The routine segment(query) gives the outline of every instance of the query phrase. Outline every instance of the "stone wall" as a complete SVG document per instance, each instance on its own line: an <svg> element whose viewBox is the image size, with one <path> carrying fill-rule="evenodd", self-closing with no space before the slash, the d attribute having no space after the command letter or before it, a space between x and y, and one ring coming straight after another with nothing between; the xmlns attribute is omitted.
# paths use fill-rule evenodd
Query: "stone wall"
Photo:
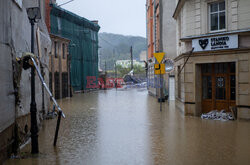
<svg viewBox="0 0 250 165"><path fill-rule="evenodd" d="M8 155L5 151L11 151L15 132L14 127L19 128L17 133L20 139L23 139L22 143L28 134L30 127L29 113L30 111L30 69L19 72L16 61L16 57L21 57L24 52L30 52L31 26L26 11L27 7L39 5L38 1L28 0L23 0L22 6L19 6L12 0L0 1L0 54L0 72L1 76L0 87L0 114L0 135L1 139L0 144L0 165L4 158ZM48 53L51 49L49 36L44 21L40 19L39 24L35 26L35 32L39 26L40 30L37 32L40 34L41 46L41 55L40 59L45 68L45 79L48 84L48 75ZM43 107L42 102L42 85L37 75L35 79L36 83L36 99L38 114L38 124L42 118L42 111ZM21 79L16 84L20 87L19 90L14 89L14 73L20 73ZM44 110L47 111L49 106L49 98L47 94L44 95ZM25 126L28 127L28 131L25 136L22 134ZM37 45L35 41L35 53L37 56Z"/></svg>

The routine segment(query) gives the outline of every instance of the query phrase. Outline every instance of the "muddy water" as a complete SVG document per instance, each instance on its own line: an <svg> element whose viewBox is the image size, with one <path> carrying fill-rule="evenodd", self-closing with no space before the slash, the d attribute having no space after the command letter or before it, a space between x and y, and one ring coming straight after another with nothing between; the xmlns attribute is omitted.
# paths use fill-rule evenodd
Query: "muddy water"
<svg viewBox="0 0 250 165"><path fill-rule="evenodd" d="M30 147L28 144L22 151L23 159L11 159L5 162L6 165L23 164L32 165L30 164L42 165L46 164L51 165L68 164L75 165L141 165L151 165L156 164L163 165L167 164L174 165L191 164L189 165L217 164L221 165L228 164L250 165L250 122L239 121L233 122L226 122L205 120L195 117L185 117L176 109L173 102L165 103L162 112L159 111L159 105L154 98L148 95L146 90L131 89L127 90L110 90L76 95L70 99L64 99L59 102L63 109L66 115L66 119L63 119L59 134L58 144L56 148L52 147L56 120L49 120L44 122L43 127L39 133L39 143L40 153L37 157L29 155Z"/></svg>

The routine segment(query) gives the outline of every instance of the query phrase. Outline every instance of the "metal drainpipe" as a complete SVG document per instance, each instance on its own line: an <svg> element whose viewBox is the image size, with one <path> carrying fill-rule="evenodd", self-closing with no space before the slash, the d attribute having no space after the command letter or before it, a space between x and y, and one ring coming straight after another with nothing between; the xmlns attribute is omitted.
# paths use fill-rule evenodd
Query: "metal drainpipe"
<svg viewBox="0 0 250 165"><path fill-rule="evenodd" d="M162 10L163 12L162 7L162 0L159 0L159 6L158 4L159 12L159 25L158 25L160 30L159 31L160 34L158 35L160 36L159 41L159 51L162 52L163 52L162 39ZM161 85L160 94L161 102L163 101L164 97L165 97L163 92L164 92L165 85L164 82L164 75L160 75L160 79Z"/></svg>
<svg viewBox="0 0 250 165"><path fill-rule="evenodd" d="M160 13L159 11L160 22L160 26L159 24L160 28L160 37L159 41L160 39L159 48L160 52L163 52L163 42L162 38L163 34L162 36L163 22L163 17L162 19L163 12L162 14L163 10L163 5L162 4L163 0L160 0L159 3L159 9Z"/></svg>
<svg viewBox="0 0 250 165"><path fill-rule="evenodd" d="M148 53L148 16L147 18L148 14L147 5L148 7L147 1L145 6L146 10L146 47L147 45L146 53L146 58L148 65L149 64ZM149 81L148 74L148 70L146 70L146 75L147 85L147 89L150 89L148 88L149 86ZM146 66L148 67L150 65Z"/></svg>
<svg viewBox="0 0 250 165"><path fill-rule="evenodd" d="M148 60L148 28L147 24L148 26L147 13L148 15L147 8L147 2L145 6L146 10L146 42L147 48L146 52L147 56L147 62Z"/></svg>
<svg viewBox="0 0 250 165"><path fill-rule="evenodd" d="M155 6L156 8L155 1L157 0L154 0L154 13L153 11L154 17L154 52L156 52L156 15Z"/></svg>
<svg viewBox="0 0 250 165"><path fill-rule="evenodd" d="M154 38L153 36L154 40L154 53L158 52L157 51L156 46L156 35L157 31L156 26L156 9L155 11L156 7L156 0L154 0L153 16L154 20ZM156 97L158 95L158 91L157 87L155 87ZM158 76L161 80L161 76L162 75Z"/></svg>

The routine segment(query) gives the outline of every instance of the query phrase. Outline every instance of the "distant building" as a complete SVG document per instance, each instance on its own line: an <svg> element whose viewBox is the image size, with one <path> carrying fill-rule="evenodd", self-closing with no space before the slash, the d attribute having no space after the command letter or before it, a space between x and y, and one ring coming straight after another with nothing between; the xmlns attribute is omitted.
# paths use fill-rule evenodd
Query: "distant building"
<svg viewBox="0 0 250 165"><path fill-rule="evenodd" d="M46 0L47 4L47 11L49 14L50 19L47 20L47 26L50 30L50 34L59 37L69 40L70 42L68 46L68 53L70 56L70 79L71 85L74 91L81 91L86 90L87 80L87 76L93 76L98 77L98 32L100 28L97 21L92 22L71 12L61 8L55 4L50 2L50 0ZM63 82L59 76L59 81L55 80L55 82ZM64 88L61 84L58 85ZM62 92L59 92L61 96Z"/></svg>
<svg viewBox="0 0 250 165"><path fill-rule="evenodd" d="M250 119L250 30L250 0L179 0L173 15L177 23L177 49L178 57L175 58L175 74L177 79L176 84L176 106L186 115L199 115L214 110L223 110L230 111L230 107L238 107L238 118ZM193 53L189 52L193 49Z"/></svg>
<svg viewBox="0 0 250 165"><path fill-rule="evenodd" d="M68 51L70 40L51 34L50 36L52 41L52 49L50 57L49 69L50 73L50 85L49 85L53 95L54 95L56 99L60 99L62 98L69 97L70 95L70 68L70 63Z"/></svg>
<svg viewBox="0 0 250 165"><path fill-rule="evenodd" d="M140 56L140 60L141 62L146 61L147 61L147 51L142 51L139 56Z"/></svg>
<svg viewBox="0 0 250 165"><path fill-rule="evenodd" d="M147 0L146 3L146 12L147 17L146 21L147 29L147 45L148 65L148 69L147 73L148 83L148 90L149 94L154 95L152 96L157 96L157 90L155 86L156 84L155 80L156 76L154 74L154 67L155 61L154 54L157 50L156 47L159 48L159 42L156 41L160 39L156 37L160 35L158 35L160 31L158 26L156 25L159 25L159 0Z"/></svg>
<svg viewBox="0 0 250 165"><path fill-rule="evenodd" d="M160 96L160 90L157 84L157 77L159 80L159 75L154 75L154 64L158 63L154 57L154 53L159 52L165 52L165 58L173 59L177 56L176 49L176 25L175 20L171 17L176 5L176 1L170 0L147 0L146 6L147 14L147 43L148 47L147 51L148 57L148 85L149 83L148 89L149 93L154 96ZM169 90L173 96L175 92L173 87L174 83L174 73L168 73L163 75L164 81L164 88L165 94L166 96ZM171 82L171 85L168 83Z"/></svg>
<svg viewBox="0 0 250 165"><path fill-rule="evenodd" d="M116 63L116 65L119 65L123 67L124 68L130 68L131 66L131 60L117 60ZM144 62L139 62L135 60L133 60L133 64L134 66L137 65L143 67L144 67L145 63L144 65Z"/></svg>

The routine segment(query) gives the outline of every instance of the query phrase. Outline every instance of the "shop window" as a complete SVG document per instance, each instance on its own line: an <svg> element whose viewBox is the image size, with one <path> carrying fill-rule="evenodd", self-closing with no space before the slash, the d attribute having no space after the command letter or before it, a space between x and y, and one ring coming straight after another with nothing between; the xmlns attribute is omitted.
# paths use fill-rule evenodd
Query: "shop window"
<svg viewBox="0 0 250 165"><path fill-rule="evenodd" d="M212 3L210 4L209 7L210 26L210 31L218 31L226 29L226 14L225 5L225 1L218 1L220 2Z"/></svg>
<svg viewBox="0 0 250 165"><path fill-rule="evenodd" d="M212 64L203 64L202 67L202 73L212 73Z"/></svg>
<svg viewBox="0 0 250 165"><path fill-rule="evenodd" d="M229 66L230 64L229 68L230 66L230 73L235 73L236 72L235 63L230 63Z"/></svg>
<svg viewBox="0 0 250 165"><path fill-rule="evenodd" d="M215 73L227 73L228 65L228 63L217 63L219 64L215 64Z"/></svg>
<svg viewBox="0 0 250 165"><path fill-rule="evenodd" d="M202 89L203 99L212 99L212 81L211 76L203 76L202 79Z"/></svg>

